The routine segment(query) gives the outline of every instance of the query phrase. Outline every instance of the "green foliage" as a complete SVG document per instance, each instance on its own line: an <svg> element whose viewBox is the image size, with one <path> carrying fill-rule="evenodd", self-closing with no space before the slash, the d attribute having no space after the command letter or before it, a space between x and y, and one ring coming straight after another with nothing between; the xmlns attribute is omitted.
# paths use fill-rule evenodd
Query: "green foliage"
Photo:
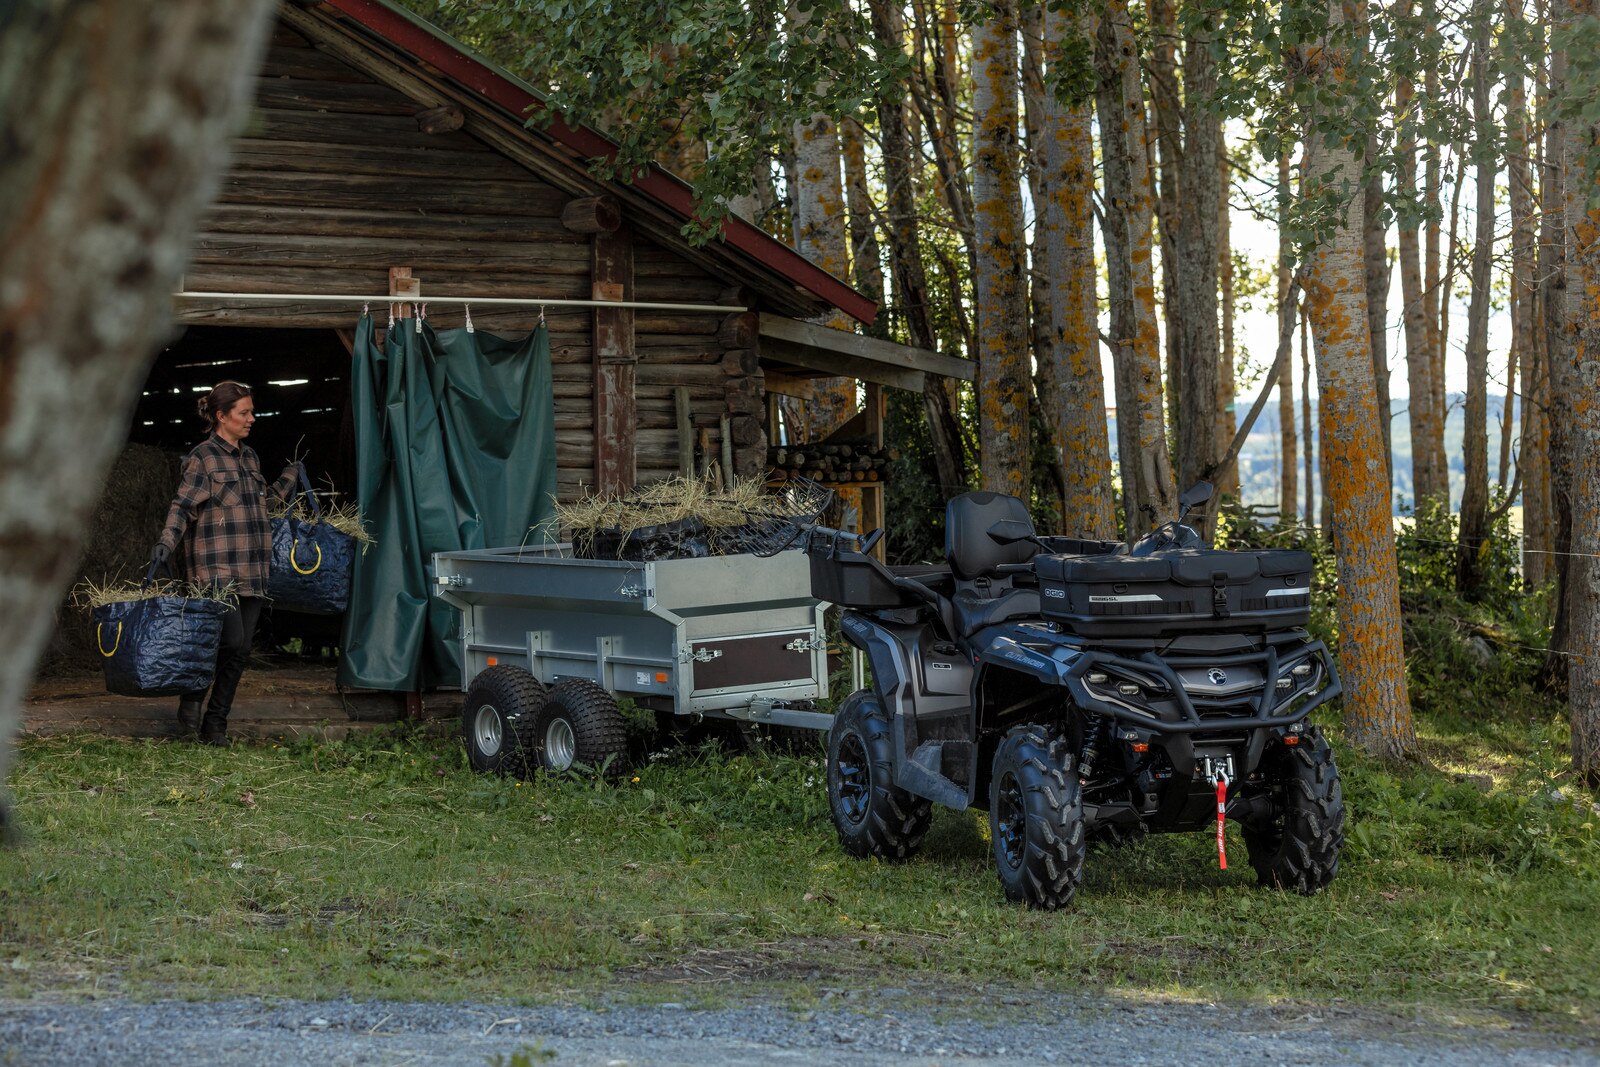
<svg viewBox="0 0 1600 1067"><path fill-rule="evenodd" d="M943 526L945 498L940 489L921 395L891 389L887 394L887 411L885 421L885 441L901 453L888 470L885 506L886 544L890 563L905 564L937 560L943 558L944 538Z"/></svg>
<svg viewBox="0 0 1600 1067"><path fill-rule="evenodd" d="M750 191L755 173L771 167L780 147L787 145L795 125L821 113L835 119L864 112L883 87L905 81L908 62L898 49L878 50L868 22L846 0L807 0L793 13L785 0L655 0L624 4L592 0L408 0L412 8L526 79L542 93L549 107L530 114L529 123L544 127L556 120L603 129L618 145L614 158L589 161L598 178L628 181L675 145L694 142L707 146L707 158L697 173L681 175L692 182L699 212L684 231L702 242L714 236L728 212L727 201Z"/></svg>

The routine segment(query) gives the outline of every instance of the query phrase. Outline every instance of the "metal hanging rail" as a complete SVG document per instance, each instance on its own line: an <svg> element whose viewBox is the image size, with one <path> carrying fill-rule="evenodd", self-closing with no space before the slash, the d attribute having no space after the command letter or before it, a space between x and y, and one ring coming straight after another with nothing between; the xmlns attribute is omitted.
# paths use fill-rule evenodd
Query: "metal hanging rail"
<svg viewBox="0 0 1600 1067"><path fill-rule="evenodd" d="M340 303L345 304L450 304L486 306L551 307L577 307L648 310L713 312L733 314L749 310L737 305L561 299L485 298L388 294L368 296L353 295L213 292L209 291L181 291L172 294L174 298L183 299Z"/></svg>

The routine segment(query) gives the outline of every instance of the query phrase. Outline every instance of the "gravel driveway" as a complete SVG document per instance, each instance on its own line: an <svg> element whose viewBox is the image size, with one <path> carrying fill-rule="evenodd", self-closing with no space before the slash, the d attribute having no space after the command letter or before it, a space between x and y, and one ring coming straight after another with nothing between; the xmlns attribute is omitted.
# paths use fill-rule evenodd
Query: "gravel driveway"
<svg viewBox="0 0 1600 1067"><path fill-rule="evenodd" d="M635 1067L664 1064L730 1067L749 1064L961 1065L979 1063L1461 1065L1600 1065L1597 1045L1582 1046L1526 1028L1474 1029L1336 1009L1248 1008L998 993L976 1022L971 1012L918 991L914 1010L896 1010L904 996L826 995L815 1011L762 1002L699 1011L677 1004L596 1007L237 1000L206 1003L48 1000L0 1000L0 1065L164 1065L262 1064L277 1067L360 1065L511 1064L514 1055L527 1064Z"/></svg>

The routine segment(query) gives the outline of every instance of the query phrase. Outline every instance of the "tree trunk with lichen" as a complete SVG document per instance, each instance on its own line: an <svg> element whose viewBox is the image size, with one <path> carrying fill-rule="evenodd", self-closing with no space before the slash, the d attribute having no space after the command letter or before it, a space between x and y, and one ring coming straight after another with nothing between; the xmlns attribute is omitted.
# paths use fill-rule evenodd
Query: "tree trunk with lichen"
<svg viewBox="0 0 1600 1067"><path fill-rule="evenodd" d="M1176 493L1168 451L1163 404L1161 354L1154 293L1152 242L1153 184L1136 45L1126 0L1109 0L1097 34L1096 63L1100 83L1097 98L1105 178L1104 230L1115 376L1119 460L1128 538L1135 538L1175 513Z"/></svg>
<svg viewBox="0 0 1600 1067"><path fill-rule="evenodd" d="M1231 165L1225 144L1219 139L1218 152L1219 188L1217 260L1218 265L1221 319L1217 424L1217 456L1226 455L1238 427L1238 413L1236 409L1235 344L1235 276L1232 258L1230 188ZM1239 463L1235 462L1220 474L1217 484L1218 494L1240 499Z"/></svg>
<svg viewBox="0 0 1600 1067"><path fill-rule="evenodd" d="M1567 315L1571 357L1565 376L1569 391L1568 458L1571 544L1566 576L1568 676L1572 760L1575 772L1586 785L1600 785L1600 209L1594 206L1598 188L1587 157L1600 143L1600 123L1572 121L1565 130ZM1596 0L1571 0L1563 15L1575 23L1596 17Z"/></svg>
<svg viewBox="0 0 1600 1067"><path fill-rule="evenodd" d="M841 154L837 128L829 117L819 114L807 122L796 124L793 133L796 157L796 186L794 194L794 240L796 250L838 279L850 280L847 246L847 211L840 174ZM856 381L850 378L828 378L815 381L812 398L806 402L805 429L808 440L821 440L855 414ZM819 320L824 325L843 330L851 329L850 319L837 311Z"/></svg>
<svg viewBox="0 0 1600 1067"><path fill-rule="evenodd" d="M1522 575L1525 589L1536 590L1545 585L1550 541L1548 438L1546 403L1547 362L1538 323L1542 301L1539 289L1534 210L1535 185L1529 158L1533 133L1528 116L1524 78L1511 66L1510 104L1507 115L1513 253L1512 282L1517 298L1512 324L1513 346L1519 357L1519 405L1520 443L1517 465L1522 487L1523 542ZM1527 31L1521 0L1512 0L1508 8L1519 31Z"/></svg>
<svg viewBox="0 0 1600 1067"><path fill-rule="evenodd" d="M976 28L973 44L974 173L973 192L976 269L974 289L979 359L977 388L981 482L983 489L1027 498L1030 482L1030 433L1028 401L1031 383L1026 278L1023 265L1026 243L1021 199L1018 142L1018 13L1015 0L1002 0L993 7L993 17Z"/></svg>
<svg viewBox="0 0 1600 1067"><path fill-rule="evenodd" d="M1037 116L1038 133L1034 149L1039 171L1038 209L1034 248L1042 298L1035 311L1046 321L1045 380L1049 385L1040 398L1060 461L1063 479L1063 533L1094 538L1116 537L1115 505L1106 418L1106 399L1100 359L1092 201L1094 176L1091 116L1088 104L1066 107L1047 89L1045 78L1061 60L1060 44L1070 36L1094 38L1097 22L1091 14L1077 19L1046 9L1043 15L1044 69L1037 80L1029 78L1029 111Z"/></svg>
<svg viewBox="0 0 1600 1067"><path fill-rule="evenodd" d="M1218 243L1221 184L1217 158L1221 136L1221 120L1205 103L1216 87L1216 70L1208 32L1196 28L1185 37L1182 63L1184 94L1182 113L1183 138L1178 163L1179 224L1172 238L1177 260L1169 265L1174 270L1177 307L1177 375L1175 418L1178 441L1178 486L1183 489L1202 479L1213 478L1219 456L1217 426L1220 398L1218 306ZM1205 509L1208 519L1216 513L1214 502Z"/></svg>
<svg viewBox="0 0 1600 1067"><path fill-rule="evenodd" d="M1398 256L1401 280L1407 380L1410 397L1407 407L1412 449L1412 505L1441 493L1445 474L1437 468L1432 449L1425 446L1431 439L1435 417L1431 409L1434 390L1428 306L1423 284L1421 241L1417 219L1401 220L1398 233ZM1396 90L1396 109L1399 116L1399 183L1406 188L1413 188L1416 182L1416 145L1412 105L1413 87L1409 81L1401 78ZM1429 161L1430 173L1437 166Z"/></svg>
<svg viewBox="0 0 1600 1067"><path fill-rule="evenodd" d="M1403 648L1396 554L1368 331L1363 243L1364 190L1356 155L1348 139L1328 143L1313 116L1307 142L1306 181L1349 185L1353 193L1336 228L1315 248L1308 268L1307 312L1317 347L1317 370L1325 473L1324 494L1330 501L1339 584L1338 609L1340 666L1344 688L1344 719L1349 742L1375 758L1393 761L1411 757L1417 745L1409 705ZM1324 49L1316 75L1327 84L1347 77L1337 56ZM1329 0L1329 20L1336 29L1358 17L1338 0Z"/></svg>
<svg viewBox="0 0 1600 1067"><path fill-rule="evenodd" d="M126 435L127 422L155 347L171 327L171 294L186 264L195 220L216 191L232 138L244 118L272 8L261 0L218 0L205 4L41 2L12 7L0 23L0 254L0 545L0 595L5 605L0 631L0 780L4 773L23 695L77 558L103 479Z"/></svg>

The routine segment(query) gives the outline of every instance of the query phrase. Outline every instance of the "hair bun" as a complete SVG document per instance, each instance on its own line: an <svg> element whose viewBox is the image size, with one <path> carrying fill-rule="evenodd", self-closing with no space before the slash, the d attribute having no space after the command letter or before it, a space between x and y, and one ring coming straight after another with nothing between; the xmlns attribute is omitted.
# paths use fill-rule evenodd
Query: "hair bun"
<svg viewBox="0 0 1600 1067"><path fill-rule="evenodd" d="M197 400L197 407L199 415L203 418L209 418L209 397L203 396Z"/></svg>

